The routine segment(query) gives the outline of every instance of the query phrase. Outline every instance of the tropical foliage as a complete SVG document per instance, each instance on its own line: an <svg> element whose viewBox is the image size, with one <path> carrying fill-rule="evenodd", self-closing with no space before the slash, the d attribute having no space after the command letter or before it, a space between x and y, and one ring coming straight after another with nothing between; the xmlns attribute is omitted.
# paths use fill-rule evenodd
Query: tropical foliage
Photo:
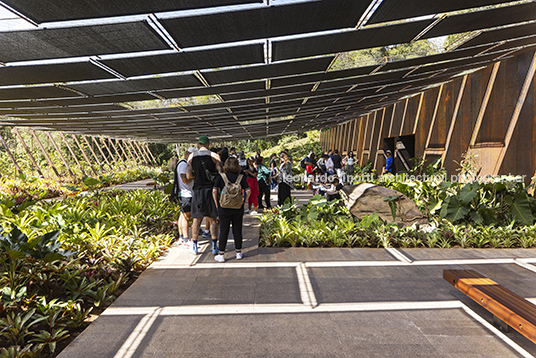
<svg viewBox="0 0 536 358"><path fill-rule="evenodd" d="M167 195L157 191L118 191L98 192L94 191L88 195L56 201L16 207L1 204L0 231L0 338L0 357L36 357L53 355L68 338L86 326L91 315L97 313L109 304L136 276L165 250L174 240L172 221L176 217L177 208L167 200Z"/></svg>

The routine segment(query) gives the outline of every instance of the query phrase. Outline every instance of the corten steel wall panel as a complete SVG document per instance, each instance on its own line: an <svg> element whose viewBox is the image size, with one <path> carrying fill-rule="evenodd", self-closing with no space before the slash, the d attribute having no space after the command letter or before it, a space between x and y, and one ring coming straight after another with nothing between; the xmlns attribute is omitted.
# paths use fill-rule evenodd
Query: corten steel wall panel
<svg viewBox="0 0 536 358"><path fill-rule="evenodd" d="M431 139L429 144L429 148L444 148L448 131L450 127L454 109L461 84L461 79L456 79L455 81L445 84L443 90L440 100L440 104L438 110L435 123L432 132Z"/></svg>
<svg viewBox="0 0 536 358"><path fill-rule="evenodd" d="M373 163L376 155L378 143L379 139L380 140L379 136L382 122L382 111L380 110L370 114L373 119L373 126L371 129L372 137L370 149L369 154L370 152L369 157Z"/></svg>
<svg viewBox="0 0 536 358"><path fill-rule="evenodd" d="M533 132L536 128L534 123L535 119L535 93L534 89L535 85L533 77L529 91L525 100L514 130L510 144L507 149L502 163L499 170L498 174L525 174L525 184L530 183L530 179L536 168L534 164L534 149ZM509 61L511 66L517 75L516 90L514 97L517 102L534 52L530 51L521 55L516 58ZM505 116L504 120L505 132L512 117L511 112L509 116Z"/></svg>
<svg viewBox="0 0 536 358"><path fill-rule="evenodd" d="M360 165L363 165L363 162L360 160L361 158L362 153L364 149L363 145L364 141L364 133L367 115L359 118L358 123L358 148L357 161L358 159Z"/></svg>
<svg viewBox="0 0 536 358"><path fill-rule="evenodd" d="M373 118L373 114L368 114L370 115L365 116L363 122L363 134L364 132L363 139L363 150L369 150L370 148L370 134L372 126Z"/></svg>
<svg viewBox="0 0 536 358"><path fill-rule="evenodd" d="M461 157L469 148L473 130L482 104L488 83L491 77L492 70L491 66L474 73L468 76L457 117L452 135L448 152L446 153L445 162L446 167L450 174L454 174L459 165L453 161L460 161Z"/></svg>
<svg viewBox="0 0 536 358"><path fill-rule="evenodd" d="M434 111L436 105L437 97L439 94L439 87L435 87L435 88L425 91L421 110L419 116L419 123L416 130L415 135L415 153L416 157L423 156L429 132Z"/></svg>
<svg viewBox="0 0 536 358"><path fill-rule="evenodd" d="M518 75L518 57L502 61L495 82L483 119L476 143L488 143L493 142L498 143L503 142L510 119L512 116L517 99L518 99L519 89L523 82Z"/></svg>
<svg viewBox="0 0 536 358"><path fill-rule="evenodd" d="M416 95L408 99L407 107L403 126L401 130L401 135L409 135L414 134L413 132L417 114L419 108L420 100L420 95Z"/></svg>
<svg viewBox="0 0 536 358"><path fill-rule="evenodd" d="M404 115L404 113L406 109L406 100L405 100L397 103L397 104L394 111L393 122L391 126L391 130L390 135L392 137L398 136L400 131L401 125Z"/></svg>

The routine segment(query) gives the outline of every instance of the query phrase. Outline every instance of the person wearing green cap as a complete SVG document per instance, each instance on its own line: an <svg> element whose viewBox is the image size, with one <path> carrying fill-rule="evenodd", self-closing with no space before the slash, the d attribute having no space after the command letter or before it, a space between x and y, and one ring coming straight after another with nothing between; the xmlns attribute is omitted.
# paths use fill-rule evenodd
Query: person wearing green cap
<svg viewBox="0 0 536 358"><path fill-rule="evenodd" d="M215 153L209 150L210 141L207 135L201 135L198 140L198 150L190 155L188 159L189 169L188 176L194 180L191 213L193 219L192 232L192 239L188 250L193 254L198 255L198 242L199 230L203 218L206 217L207 222L210 226L210 230L212 241L212 253L216 255L218 252L217 242L218 230L217 218L218 214L216 205L213 198L212 191L217 174L223 172L221 161L219 156Z"/></svg>

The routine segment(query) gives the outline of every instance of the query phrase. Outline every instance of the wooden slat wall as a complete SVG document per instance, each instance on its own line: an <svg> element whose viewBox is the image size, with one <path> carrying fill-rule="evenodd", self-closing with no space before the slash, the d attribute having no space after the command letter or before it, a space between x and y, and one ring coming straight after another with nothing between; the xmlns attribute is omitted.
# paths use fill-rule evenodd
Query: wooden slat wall
<svg viewBox="0 0 536 358"><path fill-rule="evenodd" d="M482 168L481 175L511 174L526 175L526 184L536 171L536 94L534 76L536 68L536 55L533 49L466 76L461 76L450 82L426 91L336 127L323 131L321 141L323 150L336 149L343 152L354 151L361 165L370 159L378 171L383 164L384 139L410 135L415 135L415 156L424 156L430 160L443 155L445 167L449 174L457 174L456 170L463 154L467 152L477 155L477 164Z"/></svg>

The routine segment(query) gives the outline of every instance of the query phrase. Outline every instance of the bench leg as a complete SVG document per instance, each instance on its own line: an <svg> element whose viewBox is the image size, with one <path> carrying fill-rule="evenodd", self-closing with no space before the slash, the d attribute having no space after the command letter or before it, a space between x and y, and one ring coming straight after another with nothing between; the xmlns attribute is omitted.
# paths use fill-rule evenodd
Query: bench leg
<svg viewBox="0 0 536 358"><path fill-rule="evenodd" d="M493 322L494 326L498 327L499 329L505 333L510 333L511 329L509 325L508 325L503 321L497 317L498 316L493 315Z"/></svg>

